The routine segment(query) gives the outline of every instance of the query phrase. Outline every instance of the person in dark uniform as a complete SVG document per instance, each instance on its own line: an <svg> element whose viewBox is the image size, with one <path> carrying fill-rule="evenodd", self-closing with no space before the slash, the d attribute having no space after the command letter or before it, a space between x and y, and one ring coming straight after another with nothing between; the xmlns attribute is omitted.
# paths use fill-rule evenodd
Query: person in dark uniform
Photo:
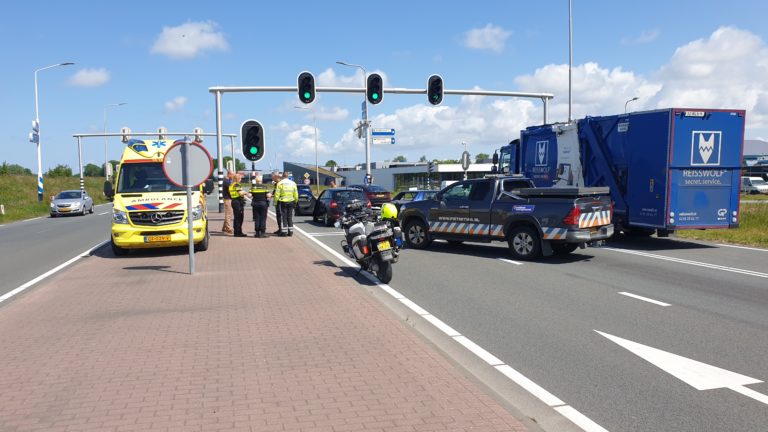
<svg viewBox="0 0 768 432"><path fill-rule="evenodd" d="M282 231L282 223L281 210L278 202L276 200L274 201L276 217L278 226L278 229L272 234L280 234ZM277 183L281 180L280 174L275 172L272 176L272 181L273 189L272 196L276 191L277 187Z"/></svg>
<svg viewBox="0 0 768 432"><path fill-rule="evenodd" d="M266 223L268 206L269 206L268 200L271 195L268 190L267 187L262 184L262 177L260 174L255 177L255 184L253 184L250 190L254 224L255 228L255 232L254 237L259 238L266 238Z"/></svg>
<svg viewBox="0 0 768 432"><path fill-rule="evenodd" d="M242 179L242 174L236 173L233 178L229 188L232 204L234 220L233 224L234 234L235 237L247 237L242 231L242 226L244 218L244 214L245 198L246 192L242 190L240 183Z"/></svg>

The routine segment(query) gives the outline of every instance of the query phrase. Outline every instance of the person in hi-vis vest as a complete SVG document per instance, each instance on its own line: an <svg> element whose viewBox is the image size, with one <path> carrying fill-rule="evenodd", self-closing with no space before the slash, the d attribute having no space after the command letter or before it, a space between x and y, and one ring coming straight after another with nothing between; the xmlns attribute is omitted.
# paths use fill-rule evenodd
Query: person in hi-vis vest
<svg viewBox="0 0 768 432"><path fill-rule="evenodd" d="M280 209L280 213L282 221L280 236L293 236L293 217L295 205L298 201L298 189L296 183L290 179L291 173L287 171L283 173L282 179L276 186L274 198Z"/></svg>

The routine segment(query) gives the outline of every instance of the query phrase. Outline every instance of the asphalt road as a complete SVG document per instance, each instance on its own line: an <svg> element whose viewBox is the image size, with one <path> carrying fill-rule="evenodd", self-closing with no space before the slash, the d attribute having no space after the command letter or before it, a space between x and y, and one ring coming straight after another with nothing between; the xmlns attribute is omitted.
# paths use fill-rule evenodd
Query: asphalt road
<svg viewBox="0 0 768 432"><path fill-rule="evenodd" d="M0 262L0 296L24 284L108 239L111 219L111 204L96 205L93 214L65 216L53 218L49 216L11 223L0 226L0 245L2 245L3 256Z"/></svg>
<svg viewBox="0 0 768 432"><path fill-rule="evenodd" d="M436 241L428 251L404 250L389 285L608 431L768 431L768 373L768 251L720 246L704 243L652 238L632 241L613 241L606 247L578 250L567 257L544 259L536 263L501 261L509 258L504 243L451 245ZM340 253L340 231L299 218L298 226Z"/></svg>

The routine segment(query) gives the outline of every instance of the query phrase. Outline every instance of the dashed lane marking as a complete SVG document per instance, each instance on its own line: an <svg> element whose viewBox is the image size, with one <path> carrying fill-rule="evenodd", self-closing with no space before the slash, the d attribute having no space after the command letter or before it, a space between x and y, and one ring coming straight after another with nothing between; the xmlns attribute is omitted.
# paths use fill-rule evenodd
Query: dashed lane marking
<svg viewBox="0 0 768 432"><path fill-rule="evenodd" d="M671 306L671 304L655 300L627 292L619 292L618 294L633 298L650 303L665 307Z"/></svg>

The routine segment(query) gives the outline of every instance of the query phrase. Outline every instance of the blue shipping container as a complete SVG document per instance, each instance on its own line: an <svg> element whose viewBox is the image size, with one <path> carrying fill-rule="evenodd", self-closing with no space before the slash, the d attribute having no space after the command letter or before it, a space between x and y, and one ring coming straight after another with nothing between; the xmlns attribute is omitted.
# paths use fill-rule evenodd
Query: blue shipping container
<svg viewBox="0 0 768 432"><path fill-rule="evenodd" d="M522 131L519 150L513 145L502 149L502 171L508 159L510 167L532 179L539 187L558 186L609 186L615 204L614 221L627 228L664 230L738 227L739 183L745 121L745 112L741 110L687 109L676 108L599 117L587 117L569 125L557 124L531 127Z"/></svg>

